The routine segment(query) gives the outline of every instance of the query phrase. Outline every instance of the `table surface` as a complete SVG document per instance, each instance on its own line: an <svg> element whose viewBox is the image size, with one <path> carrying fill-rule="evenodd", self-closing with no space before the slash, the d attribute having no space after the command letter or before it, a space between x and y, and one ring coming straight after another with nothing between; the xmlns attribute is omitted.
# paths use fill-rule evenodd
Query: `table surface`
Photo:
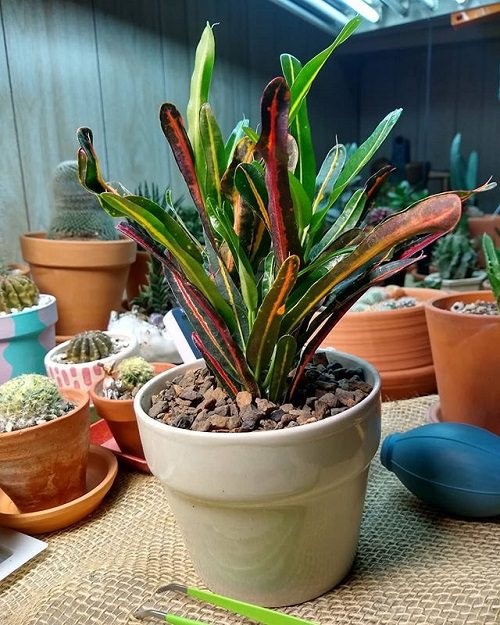
<svg viewBox="0 0 500 625"><path fill-rule="evenodd" d="M394 476L381 466L377 456L372 463L357 558L350 574L339 586L320 598L284 611L327 625L500 625L500 519L482 522L450 518L431 509L411 495ZM121 470L118 479L102 505L92 516L69 529L43 536L50 546L32 561L0 583L0 625L94 625L137 624L132 611L141 604L154 604L176 613L211 623L239 624L246 620L186 598L153 598L154 592L159 585L173 581L194 585L201 585L192 567L159 483L152 476ZM393 431L403 431L425 422L428 410L435 396L383 404L383 436Z"/></svg>

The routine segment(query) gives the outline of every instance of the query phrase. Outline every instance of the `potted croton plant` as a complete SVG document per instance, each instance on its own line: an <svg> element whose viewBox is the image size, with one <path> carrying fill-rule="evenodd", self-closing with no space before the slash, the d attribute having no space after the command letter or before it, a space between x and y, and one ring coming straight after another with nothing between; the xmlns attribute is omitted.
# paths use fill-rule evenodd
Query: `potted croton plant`
<svg viewBox="0 0 500 625"><path fill-rule="evenodd" d="M419 249L453 228L461 215L461 198L456 193L431 197L391 217L369 231L359 228L371 199L389 171L384 170L354 192L339 218L326 230L322 227L327 211L380 146L400 116L400 110L392 111L348 160L343 145L335 145L317 171L305 100L312 82L334 49L348 38L360 23L358 17L348 23L328 48L304 65L288 54L281 57L283 74L266 85L262 96L260 134L240 122L225 143L208 100L214 57L213 29L207 25L197 49L186 127L177 107L167 102L160 109L160 123L201 218L206 245L199 245L175 214L140 196L121 195L101 175L89 128L79 129L80 179L112 215L128 219L118 227L162 261L167 280L193 326L193 340L205 360L182 365L155 377L138 392L135 403L142 443L150 469L162 482L196 568L208 587L217 592L264 605L286 605L309 600L336 585L348 571L355 555L369 465L380 440L380 378L372 366L347 353L316 353L327 333L365 290L415 262ZM328 295L329 304L320 310Z"/></svg>
<svg viewBox="0 0 500 625"><path fill-rule="evenodd" d="M432 414L435 419L446 421L456 421L468 423L491 430L500 435L500 388L495 379L500 367L500 249L496 249L490 236L483 234L483 251L491 291L473 291L440 297L430 303L426 309L426 314L437 381L439 404L434 407Z"/></svg>

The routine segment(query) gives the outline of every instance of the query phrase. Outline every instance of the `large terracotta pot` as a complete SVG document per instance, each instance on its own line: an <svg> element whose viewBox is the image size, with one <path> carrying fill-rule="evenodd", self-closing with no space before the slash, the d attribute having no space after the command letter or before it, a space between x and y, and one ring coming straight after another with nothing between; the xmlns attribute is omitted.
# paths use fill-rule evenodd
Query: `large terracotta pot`
<svg viewBox="0 0 500 625"><path fill-rule="evenodd" d="M426 309L426 313L439 393L441 420L446 421L454 421L472 424L500 434L500 386L496 378L500 370L500 316L482 316L452 312L448 310L455 301L471 302L479 299L493 301L493 293L486 291L471 292L444 296L430 302Z"/></svg>
<svg viewBox="0 0 500 625"><path fill-rule="evenodd" d="M146 414L151 404L151 397L163 387L165 381L185 372L190 368L203 366L203 360L176 367L156 377L145 385L136 396L135 407L146 459L151 471L162 483L196 569L206 585L216 593L267 606L291 605L309 600L322 594L340 582L350 569L356 552L370 462L377 449L380 436L380 379L374 368L353 356L337 353L330 356L348 367L362 367L373 390L363 401L341 413L318 422L288 429L246 433L220 433L191 431L173 427L153 419Z"/></svg>
<svg viewBox="0 0 500 625"><path fill-rule="evenodd" d="M130 306L131 301L139 295L141 287L146 285L147 283L148 263L150 259L149 253L138 249L135 260L130 267L126 288L127 300Z"/></svg>
<svg viewBox="0 0 500 625"><path fill-rule="evenodd" d="M86 490L86 474L89 450L89 399L86 390L65 389L61 392L65 398L74 403L76 407L66 415L40 425L10 432L0 433L0 487L15 504L20 512L32 512L55 507L82 496Z"/></svg>
<svg viewBox="0 0 500 625"><path fill-rule="evenodd" d="M93 240L77 241L47 239L45 233L36 232L22 235L20 239L23 258L29 263L32 277L41 291L56 296L59 314L59 320L56 326L56 334L71 336L85 330L106 329L111 311L120 309L130 266L136 256L136 244L127 238L114 241L97 241Z"/></svg>
<svg viewBox="0 0 500 625"><path fill-rule="evenodd" d="M441 292L431 289L405 288L405 294L423 302L413 307L395 310L377 311L347 312L344 316L329 334L321 346L330 347L353 354L369 362L380 371L382 382L382 396L384 400L401 399L434 392L436 387L429 339L426 322L424 302L438 297Z"/></svg>

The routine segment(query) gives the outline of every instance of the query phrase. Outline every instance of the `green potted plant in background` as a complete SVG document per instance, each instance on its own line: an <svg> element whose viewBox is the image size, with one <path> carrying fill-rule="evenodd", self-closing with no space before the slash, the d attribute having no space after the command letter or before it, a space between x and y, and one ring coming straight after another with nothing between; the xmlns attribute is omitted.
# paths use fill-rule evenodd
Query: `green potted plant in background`
<svg viewBox="0 0 500 625"><path fill-rule="evenodd" d="M432 265L437 271L424 278L423 285L429 284L437 285L444 290L461 291L479 290L480 287L486 276L485 272L479 269L478 262L478 254L468 233L466 222L462 221L461 225L455 231L444 236L434 246L432 254Z"/></svg>
<svg viewBox="0 0 500 625"><path fill-rule="evenodd" d="M56 299L52 295L40 294L36 285L30 277L21 273L11 273L2 263L0 257L0 383L5 382L11 378L26 373L44 373L44 358L47 352L55 346L55 326L57 319Z"/></svg>
<svg viewBox="0 0 500 625"><path fill-rule="evenodd" d="M500 388L494 381L494 376L500 369L500 268L500 249L496 249L489 235L483 235L483 250L486 261L488 280L493 291L472 291L440 297L429 304L426 310L426 314L437 381L439 402L431 411L432 418L436 420L465 422L485 428L500 435Z"/></svg>
<svg viewBox="0 0 500 625"><path fill-rule="evenodd" d="M53 178L54 207L53 216L48 232L35 232L22 235L20 240L23 257L29 264L33 278L41 290L57 297L59 318L56 328L59 343L82 331L99 329L105 331L111 310L120 308L130 265L136 257L136 245L127 238L120 237L111 218L102 209L91 194L81 187L78 181L78 169L76 161L64 161L57 166Z"/></svg>
<svg viewBox="0 0 500 625"><path fill-rule="evenodd" d="M334 146L317 172L305 98L318 72L336 47L345 41L361 21L355 17L328 48L304 65L288 54L281 57L284 76L269 82L262 96L260 134L239 123L225 143L208 101L214 58L214 41L211 27L207 25L197 49L188 108L188 129L175 105L165 103L160 109L160 123L202 220L206 247L195 241L175 214L140 196L121 196L101 176L89 128L80 128L80 179L113 216L125 216L129 221L118 226L162 261L169 283L193 326L193 340L205 359L161 374L142 387L134 401L147 463L166 488L170 504L200 576L213 591L264 605L284 605L306 601L328 590L345 576L354 559L369 465L380 438L380 377L370 365L347 354L315 355L323 339L348 308L370 286L415 262L419 248L455 227L461 212L461 198L454 193L432 197L386 220L369 232L361 228L369 201L384 178L376 176L354 192L340 216L325 233L321 229L328 210L383 142L401 113L392 111L347 161L343 145ZM321 311L326 295L330 303Z"/></svg>

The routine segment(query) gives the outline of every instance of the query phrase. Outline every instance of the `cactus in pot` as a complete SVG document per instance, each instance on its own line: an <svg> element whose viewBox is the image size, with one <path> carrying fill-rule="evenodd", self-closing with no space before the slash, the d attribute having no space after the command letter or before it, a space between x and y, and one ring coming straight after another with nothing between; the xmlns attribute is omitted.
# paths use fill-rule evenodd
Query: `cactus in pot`
<svg viewBox="0 0 500 625"><path fill-rule="evenodd" d="M70 363L84 363L99 360L110 356L113 350L113 343L110 336L100 331L87 331L77 335L71 339L66 349L66 360Z"/></svg>
<svg viewBox="0 0 500 625"><path fill-rule="evenodd" d="M60 390L52 379L37 374L23 374L0 385L0 486L17 506L20 512L33 512L58 506L81 496L86 491L86 472L89 449L89 402L87 393L82 390L66 389Z"/></svg>
<svg viewBox="0 0 500 625"><path fill-rule="evenodd" d="M14 311L19 311L36 305L39 300L39 292L38 288L32 279L26 276L19 274L12 274L8 272L6 268L0 265L0 313L9 314Z"/></svg>
<svg viewBox="0 0 500 625"><path fill-rule="evenodd" d="M207 24L197 49L186 124L176 106L168 102L160 108L160 124L201 218L206 245L195 242L171 206L164 209L144 197L120 194L101 174L90 128L79 129L80 180L113 216L124 216L128 221L118 227L160 259L170 286L192 324L192 340L203 355L207 370L198 362L155 377L138 392L135 403L146 458L153 473L162 480L196 566L208 586L217 592L260 604L277 606L306 601L334 585L347 573L355 551L368 465L378 445L380 411L377 375L365 362L358 368L371 382L356 379L357 386L372 388L337 419L334 399L323 406L321 418L309 420L302 390L314 386L312 379L337 366L324 360L310 366L324 337L366 289L415 262L420 248L454 228L461 214L461 202L468 194L444 194L426 199L369 230L362 228L368 205L388 173L375 175L353 192L339 216L325 232L324 221L330 208L376 152L396 122L401 110L390 112L361 146L347 159L344 145L334 145L319 169L316 165L305 99L318 72L334 50L358 27L360 19L351 20L328 48L304 65L290 55L281 56L283 73L264 87L259 132L240 122L225 140L208 100L214 59L213 29ZM184 379L187 406L174 428L148 415L154 395L168 389L173 400ZM197 418L197 405L208 414L210 402L219 422L242 421L233 434L189 430ZM334 457L342 457L348 463L363 458L341 484L327 480ZM270 415L298 412L303 426L277 430ZM360 361L344 355L340 368L360 365ZM345 447L343 436L351 437L365 448ZM218 528L215 544L202 528ZM271 431L248 434L263 421ZM343 517L342 531L331 520ZM273 553L273 568L269 569L269 552Z"/></svg>
<svg viewBox="0 0 500 625"><path fill-rule="evenodd" d="M433 264L437 269L441 279L448 280L472 278L474 272L477 268L477 253L474 248L471 240L465 231L461 230L457 230L456 232L450 233L440 239L437 243L433 251L432 260Z"/></svg>

